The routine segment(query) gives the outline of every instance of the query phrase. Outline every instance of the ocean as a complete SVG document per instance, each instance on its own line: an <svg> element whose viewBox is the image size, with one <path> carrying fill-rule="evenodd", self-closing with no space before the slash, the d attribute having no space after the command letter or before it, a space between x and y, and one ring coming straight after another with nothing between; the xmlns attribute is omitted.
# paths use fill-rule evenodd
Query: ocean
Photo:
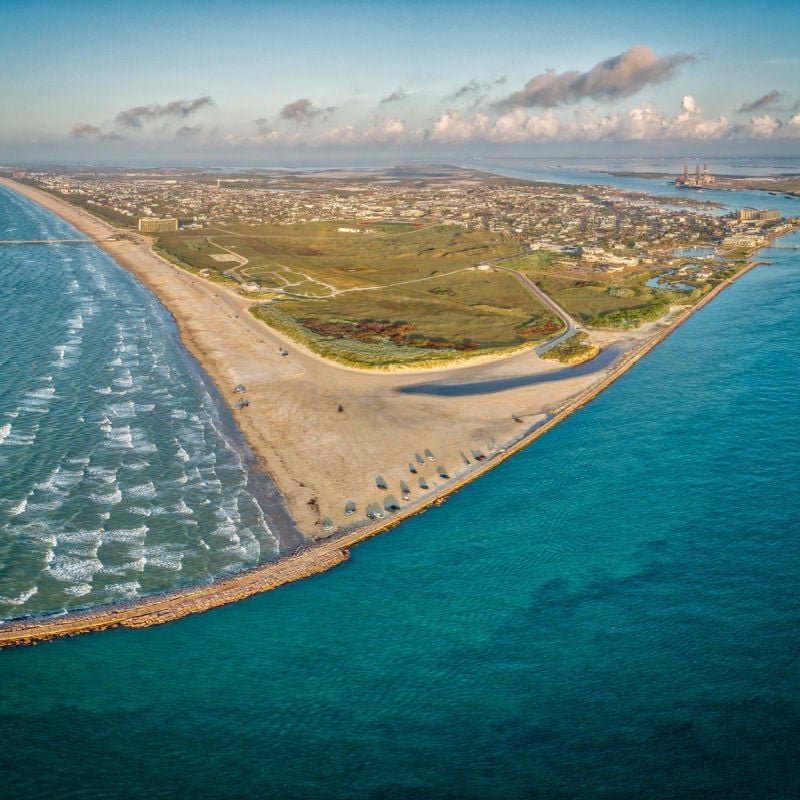
<svg viewBox="0 0 800 800"><path fill-rule="evenodd" d="M3 619L121 600L251 566L275 555L278 543L250 487L244 453L225 423L196 363L180 345L173 321L154 296L73 228L22 197L0 187L0 241L35 241L78 240L62 244L0 244L0 342L0 612Z"/></svg>
<svg viewBox="0 0 800 800"><path fill-rule="evenodd" d="M505 798L580 799L795 798L800 794L800 505L800 425L798 421L800 312L800 238L797 233L759 255L773 264L754 269L703 309L599 397L524 451L432 510L355 549L349 562L323 575L176 623L140 631L117 630L0 653L0 795L17 798ZM56 344L88 348L89 324L80 335L70 320L88 304L105 302L97 274L126 299L95 316L112 332L135 297L156 341L162 342L158 307L139 287L89 246L75 245L63 280L79 282L78 298L61 301L50 282L62 279L38 264L52 250L18 251L30 264L1 266L4 286L40 281L25 297L13 329L34 333L52 323L59 331L11 371L15 350L4 351L2 410L18 411L8 435L33 437L29 428L14 430L25 405L47 404L34 439L14 452L36 447L67 388L70 367L57 367ZM103 431L91 452L81 438L51 466L49 448L28 466L43 481L56 466L85 473L118 453ZM115 337L108 335L108 352L88 361L102 371L85 384L119 391L138 385L132 365L113 366ZM90 427L119 398L76 393ZM201 391L187 399L183 390L198 386L185 376L185 387L169 390L189 414L206 407ZM18 503L34 480L20 475L2 513ZM175 509L178 495L136 500ZM164 407L147 438L158 447ZM125 449L115 477L125 498ZM121 369L130 369L133 386L113 383ZM45 398L25 394L51 384L57 392ZM40 221L50 233L61 225L41 211ZM137 417L116 423L144 429L134 396ZM114 517L85 523L116 530ZM98 503L84 512L100 515L108 508ZM9 211L17 221L32 211Z"/></svg>

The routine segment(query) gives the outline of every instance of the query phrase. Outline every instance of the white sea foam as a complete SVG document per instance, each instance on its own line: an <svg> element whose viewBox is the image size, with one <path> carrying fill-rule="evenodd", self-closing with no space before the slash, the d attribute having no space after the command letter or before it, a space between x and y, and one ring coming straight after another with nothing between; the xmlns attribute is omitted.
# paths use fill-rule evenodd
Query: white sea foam
<svg viewBox="0 0 800 800"><path fill-rule="evenodd" d="M176 513L183 514L194 514L193 509L188 506L183 498L179 502L175 507Z"/></svg>
<svg viewBox="0 0 800 800"><path fill-rule="evenodd" d="M55 387L49 386L41 389L31 390L25 393L25 397L29 398L44 399L52 398L56 392Z"/></svg>
<svg viewBox="0 0 800 800"><path fill-rule="evenodd" d="M55 498L50 500L38 502L29 502L28 504L27 511L33 513L56 510L62 506L64 501L58 498Z"/></svg>
<svg viewBox="0 0 800 800"><path fill-rule="evenodd" d="M131 418L136 416L136 409L135 404L131 401L124 401L124 402L112 404L110 405L107 413L120 418Z"/></svg>
<svg viewBox="0 0 800 800"><path fill-rule="evenodd" d="M154 567L166 569L179 572L182 568L183 553L176 552L162 545L145 548L145 556L149 565Z"/></svg>
<svg viewBox="0 0 800 800"><path fill-rule="evenodd" d="M64 593L74 596L83 596L91 592L92 587L90 583L82 583L69 586L64 589Z"/></svg>
<svg viewBox="0 0 800 800"><path fill-rule="evenodd" d="M108 386L95 389L96 392L105 395L111 394L113 392L112 391L111 387Z"/></svg>
<svg viewBox="0 0 800 800"><path fill-rule="evenodd" d="M99 546L103 536L104 531L100 528L92 529L80 529L73 531L59 533L56 537L57 543L59 547L66 545L81 545L90 544L94 546Z"/></svg>
<svg viewBox="0 0 800 800"><path fill-rule="evenodd" d="M33 444L36 438L36 434L19 434L11 433L4 441L4 446L29 446Z"/></svg>
<svg viewBox="0 0 800 800"><path fill-rule="evenodd" d="M152 513L152 509L148 507L142 506L131 506L127 509L131 514L135 514L141 516L145 516L149 517Z"/></svg>
<svg viewBox="0 0 800 800"><path fill-rule="evenodd" d="M98 478L108 484L112 484L115 482L117 474L117 469L104 467L97 465L93 465L87 468L87 473L92 476Z"/></svg>
<svg viewBox="0 0 800 800"><path fill-rule="evenodd" d="M12 429L11 423L6 423L0 427L0 446L3 443L10 433Z"/></svg>
<svg viewBox="0 0 800 800"><path fill-rule="evenodd" d="M107 434L110 446L123 449L134 449L130 427L127 425L123 425L117 428L112 428Z"/></svg>
<svg viewBox="0 0 800 800"><path fill-rule="evenodd" d="M28 504L28 495L21 500L21 501L11 508L9 509L9 513L13 515L19 515L25 512L27 508Z"/></svg>
<svg viewBox="0 0 800 800"><path fill-rule="evenodd" d="M139 583L135 581L126 582L111 584L105 587L107 592L125 599L129 599L136 596L140 587Z"/></svg>
<svg viewBox="0 0 800 800"><path fill-rule="evenodd" d="M104 543L115 542L141 544L146 537L149 530L148 525L142 525L135 528L124 528L107 531L103 534L103 539Z"/></svg>
<svg viewBox="0 0 800 800"><path fill-rule="evenodd" d="M124 369L119 377L115 378L112 382L116 385L125 388L129 388L133 386L133 379L131 374L129 370Z"/></svg>
<svg viewBox="0 0 800 800"><path fill-rule="evenodd" d="M151 480L141 485L132 486L126 489L125 493L130 496L133 497L145 499L150 499L155 497L157 493L154 485Z"/></svg>
<svg viewBox="0 0 800 800"><path fill-rule="evenodd" d="M117 505L122 499L122 495L121 490L117 487L113 492L105 493L92 493L89 498L96 503L106 505Z"/></svg>
<svg viewBox="0 0 800 800"><path fill-rule="evenodd" d="M17 606L22 605L26 602L38 592L38 587L35 586L30 589L22 592L17 597L0 596L0 604L14 605Z"/></svg>
<svg viewBox="0 0 800 800"><path fill-rule="evenodd" d="M103 575L126 575L131 572L144 572L144 569L147 564L147 560L143 555L139 555L134 561L128 561L123 564L119 564L115 567L107 566L103 566Z"/></svg>
<svg viewBox="0 0 800 800"><path fill-rule="evenodd" d="M102 569L102 564L98 558L82 558L67 554L56 552L55 558L44 571L54 579L66 583L76 584L90 581L95 573Z"/></svg>

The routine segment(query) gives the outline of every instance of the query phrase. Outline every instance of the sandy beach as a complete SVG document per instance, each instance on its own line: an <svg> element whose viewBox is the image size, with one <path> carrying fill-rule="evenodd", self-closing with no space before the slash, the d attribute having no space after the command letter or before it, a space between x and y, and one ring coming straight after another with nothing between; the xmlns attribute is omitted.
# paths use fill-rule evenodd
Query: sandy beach
<svg viewBox="0 0 800 800"><path fill-rule="evenodd" d="M252 301L179 269L152 252L150 238L121 231L54 196L4 179L1 183L50 210L80 230L157 295L176 320L182 341L209 375L231 407L241 397L232 392L237 383L245 385L249 407L234 411L235 419L262 466L277 485L299 530L311 540L329 535L334 530L366 523L366 509L396 504L404 509L429 502L486 462L476 456L490 457L525 436L574 397L602 379L614 365L587 374L540 359L530 350L492 361L444 369L385 372L355 370L330 362L295 344L254 318L248 311ZM469 384L500 381L521 384L502 391L451 396L403 392L422 383ZM659 332L653 325L634 332L592 332L592 338L604 347L615 345L620 357ZM355 503L356 513L345 515L347 501Z"/></svg>
<svg viewBox="0 0 800 800"><path fill-rule="evenodd" d="M229 385L240 378L250 380L255 408L235 416L261 462L285 494L287 504L312 546L297 547L296 537L281 558L215 581L142 597L133 602L100 606L60 616L23 619L0 624L0 649L117 627L141 628L161 624L236 601L328 570L349 559L349 549L441 501L541 437L599 394L723 290L761 262L749 261L738 273L720 283L695 306L674 310L669 319L626 335L604 334L601 368L591 372L553 368L528 351L491 364L418 373L364 373L332 364L294 347L294 360L280 357L276 347L289 345L247 313L247 301L184 274L152 253L147 239L133 235L128 241L106 241L115 231L93 217L35 190L20 186L19 191L76 225L162 297L177 319L183 340L231 402L236 396ZM444 477L434 477L443 460L409 459L429 481L429 491L417 492L382 519L324 532L318 520L331 492L364 490L372 503L386 493L374 486L369 458L384 458L382 473L392 492L391 480L407 480L406 454L423 448L435 448L454 463L468 447L488 453L485 460L470 459ZM460 387L488 382L490 388L498 383L515 385L509 390L451 396L407 393L402 389ZM328 405L337 398L348 397L350 414L332 413ZM315 377L322 382L318 391L311 383ZM0 181L16 191L17 184Z"/></svg>

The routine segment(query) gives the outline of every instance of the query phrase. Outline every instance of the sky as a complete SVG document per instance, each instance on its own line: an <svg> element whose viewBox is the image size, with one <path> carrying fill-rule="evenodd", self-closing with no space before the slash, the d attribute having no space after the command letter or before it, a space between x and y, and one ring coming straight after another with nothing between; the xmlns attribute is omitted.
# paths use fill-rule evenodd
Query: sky
<svg viewBox="0 0 800 800"><path fill-rule="evenodd" d="M0 0L0 162L158 162L279 163L476 154L797 154L800 144L800 20L796 0L662 2L488 1L280 2L173 2Z"/></svg>

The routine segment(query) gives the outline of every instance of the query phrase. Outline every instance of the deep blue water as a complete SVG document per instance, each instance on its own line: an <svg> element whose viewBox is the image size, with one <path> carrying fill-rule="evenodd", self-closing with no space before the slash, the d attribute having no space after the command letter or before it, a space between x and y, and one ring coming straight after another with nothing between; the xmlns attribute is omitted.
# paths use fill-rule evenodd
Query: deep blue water
<svg viewBox="0 0 800 800"><path fill-rule="evenodd" d="M800 261L796 250L765 251L775 265L754 270L702 310L592 403L523 452L436 508L355 549L351 561L330 573L193 618L145 631L114 631L0 653L0 795L9 797L367 798L675 798L796 798L800 793L800 450L798 342L800 338Z"/></svg>

